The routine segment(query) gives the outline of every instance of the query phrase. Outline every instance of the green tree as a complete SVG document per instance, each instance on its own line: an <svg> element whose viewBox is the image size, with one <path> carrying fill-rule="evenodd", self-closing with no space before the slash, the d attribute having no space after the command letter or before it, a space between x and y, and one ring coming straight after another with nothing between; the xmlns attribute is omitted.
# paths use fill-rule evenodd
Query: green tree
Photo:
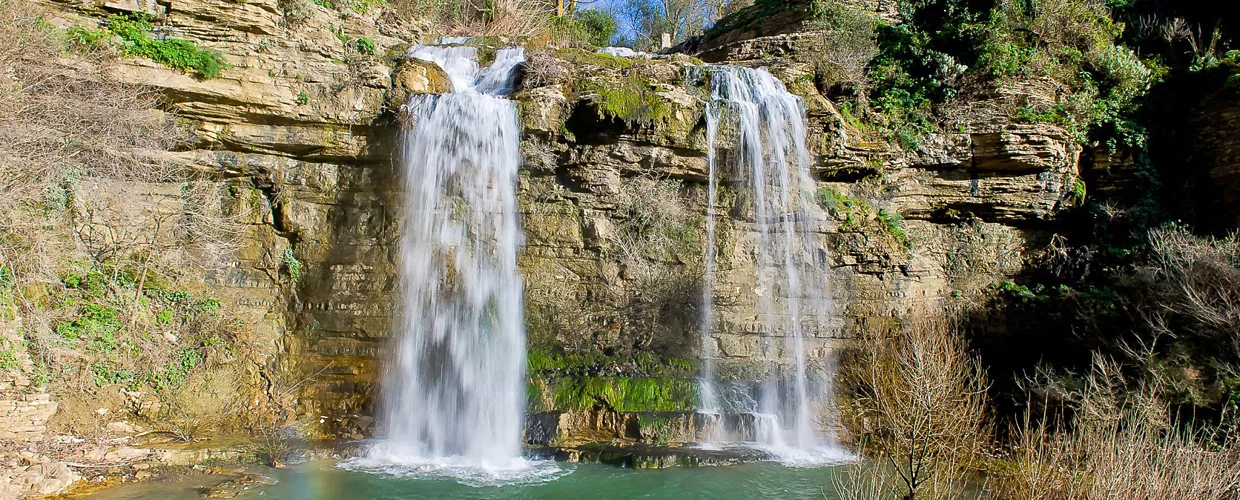
<svg viewBox="0 0 1240 500"><path fill-rule="evenodd" d="M584 9L574 13L573 17L578 30L589 43L595 46L605 46L610 44L618 29L617 21L612 13L602 9Z"/></svg>

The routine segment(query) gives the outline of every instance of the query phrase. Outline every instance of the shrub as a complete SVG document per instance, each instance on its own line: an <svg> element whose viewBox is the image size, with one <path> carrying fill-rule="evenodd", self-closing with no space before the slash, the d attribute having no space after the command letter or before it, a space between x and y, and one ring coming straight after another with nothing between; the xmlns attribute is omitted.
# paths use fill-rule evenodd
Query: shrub
<svg viewBox="0 0 1240 500"><path fill-rule="evenodd" d="M355 45L358 52L367 55L374 55L376 52L376 46L374 42L368 38L363 37L355 40Z"/></svg>
<svg viewBox="0 0 1240 500"><path fill-rule="evenodd" d="M283 467L286 462L291 459L296 447L298 432L295 428L283 426L272 423L268 423L260 426L255 432L256 436L251 445L251 449L257 458L268 466L277 467Z"/></svg>
<svg viewBox="0 0 1240 500"><path fill-rule="evenodd" d="M572 41L582 43L592 47L609 46L618 29L618 24L615 18L609 11L591 8L575 11L571 17L566 17L559 21L562 30L566 31Z"/></svg>
<svg viewBox="0 0 1240 500"><path fill-rule="evenodd" d="M819 33L820 38L816 41L814 49L816 62L820 65L815 72L821 76L827 71L821 64L828 63L840 68L846 81L864 84L866 79L866 69L875 56L879 53L875 28L876 20L870 16L844 5L830 1L815 1L814 6L814 20L812 25Z"/></svg>
<svg viewBox="0 0 1240 500"><path fill-rule="evenodd" d="M316 4L310 0L280 0L279 3L285 19L289 24L298 24L304 22L313 16L314 10Z"/></svg>
<svg viewBox="0 0 1240 500"><path fill-rule="evenodd" d="M1152 256L1152 265L1145 269L1145 282L1162 305L1161 310L1152 312L1150 318L1159 329L1165 318L1172 317L1176 323L1182 322L1190 326L1182 333L1197 336L1215 337L1231 345L1240 354L1240 242L1235 235L1222 238L1198 237L1182 225L1166 225L1149 232L1149 243Z"/></svg>
<svg viewBox="0 0 1240 500"><path fill-rule="evenodd" d="M1119 498L1177 498L1212 499L1235 498L1240 491L1240 450L1235 439L1227 439L1220 445L1212 441L1212 434L1196 434L1169 418L1168 410L1157 402L1157 392L1152 385L1133 390L1125 387L1116 364L1096 357L1093 371L1087 378L1083 389L1076 395L1075 418L1070 430L1055 430L1052 420L1045 415L1036 421L1027 414L1022 425L1016 429L1010 468L1000 474L996 489L1003 498L1085 500Z"/></svg>
<svg viewBox="0 0 1240 500"><path fill-rule="evenodd" d="M858 498L956 498L963 495L975 466L989 445L990 433L986 408L986 377L978 362L966 353L962 337L944 318L920 317L910 321L904 329L891 335L873 333L865 339L863 361L851 368L851 383L856 388L854 401L846 416L863 450L871 450L877 454L878 467L841 477L837 490Z"/></svg>
<svg viewBox="0 0 1240 500"><path fill-rule="evenodd" d="M200 48L192 41L181 39L169 38L162 40L153 39L150 35L153 26L148 16L139 14L134 16L114 15L109 17L108 30L121 38L125 43L123 50L124 54L143 56L170 67L190 72L203 79L209 79L217 77L230 66L219 52Z"/></svg>
<svg viewBox="0 0 1240 500"><path fill-rule="evenodd" d="M543 51L535 51L529 54L524 65L524 78L522 84L524 88L534 88L564 83L568 80L571 73L570 69L562 60Z"/></svg>
<svg viewBox="0 0 1240 500"><path fill-rule="evenodd" d="M7 339L0 339L0 372L15 370L19 368L18 357L17 349L21 346L16 345Z"/></svg>
<svg viewBox="0 0 1240 500"><path fill-rule="evenodd" d="M80 50L89 51L103 49L107 44L112 33L105 29L94 30L85 28L79 26L75 26L66 31L65 38L69 45L74 48Z"/></svg>

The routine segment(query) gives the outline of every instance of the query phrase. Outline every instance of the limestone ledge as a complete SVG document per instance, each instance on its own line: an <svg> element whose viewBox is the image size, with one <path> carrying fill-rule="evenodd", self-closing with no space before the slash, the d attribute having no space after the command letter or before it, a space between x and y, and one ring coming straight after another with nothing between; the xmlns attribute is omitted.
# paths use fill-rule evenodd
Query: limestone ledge
<svg viewBox="0 0 1240 500"><path fill-rule="evenodd" d="M431 65L350 53L332 29L374 40L380 54L399 51L416 34L375 14L347 17L316 5L306 20L285 19L275 0L146 2L140 1L42 0L60 10L59 26L96 24L110 12L144 9L157 13L161 32L192 39L223 54L234 67L205 82L140 58L122 60L109 69L120 80L154 88L165 98L165 109L192 124L190 148L161 156L208 175L226 189L226 205L246 208L244 244L226 270L202 278L258 331L255 385L277 375L305 382L292 397L296 416L320 436L365 432L397 306L401 182L393 154L400 125L398 108L413 94L446 91L444 74ZM530 49L531 62L540 57L545 74L526 73L524 87L515 95L523 131L519 207L527 244L519 260L525 282L528 333L569 351L628 350L695 358L701 320L713 321L723 362L738 378L784 348L787 332L767 331L753 284L758 273L752 251L757 239L732 174L721 170L719 196L708 206L704 102L708 86L691 57L620 60L580 50ZM982 103L961 131L931 137L921 152L909 154L869 141L845 122L831 101L805 82L795 34L733 36L728 51L698 53L702 59L769 68L806 102L815 176L874 207L855 228L838 219L825 225L815 241L833 264L830 282L822 284L836 309L805 324L811 361L818 364L855 331L889 323L911 308L942 303L956 290L978 290L1010 268L997 264L979 270L974 280L951 279L952 231L977 227L981 243L1007 237L1019 254L1037 239L1037 226L1068 204L1079 152L1055 126L1011 123L1001 105ZM653 280L622 256L628 214L619 210L641 178L673 183L675 203L685 212L680 251L647 258L662 272ZM719 215L713 318L698 317L705 218L708 209ZM630 417L559 415L554 425L622 433ZM898 243L877 215L878 208L902 215L908 243ZM651 296L668 306L654 309L655 321L632 321L632 313L649 311ZM304 265L295 283L282 262L287 252ZM1000 104L1013 95L1038 96L1039 89L1015 89L992 99ZM727 129L721 131L720 165L731 156ZM759 60L761 52L785 57Z"/></svg>

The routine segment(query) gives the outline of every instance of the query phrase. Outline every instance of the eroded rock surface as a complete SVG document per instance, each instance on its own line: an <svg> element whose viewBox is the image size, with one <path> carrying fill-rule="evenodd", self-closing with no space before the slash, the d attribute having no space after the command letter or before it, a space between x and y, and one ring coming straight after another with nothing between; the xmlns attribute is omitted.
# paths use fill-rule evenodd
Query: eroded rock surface
<svg viewBox="0 0 1240 500"><path fill-rule="evenodd" d="M217 78L204 81L140 58L125 59L111 70L122 81L153 87L166 97L166 109L192 124L192 146L165 159L197 170L221 187L221 204L243 215L243 246L221 269L202 276L202 283L244 321L254 353L244 377L256 406L277 399L315 436L358 436L373 433L372 411L397 301L401 181L394 153L400 127L395 110L413 94L446 91L447 81L437 67L397 57L418 34L376 14L342 17L327 9L313 7L307 19L290 19L274 0L107 3L43 0L61 13L56 24L95 26L110 12L147 8L157 12L160 29L220 51L233 66ZM697 357L708 172L704 114L708 80L701 61L685 55L626 60L577 50L530 48L522 88L516 93L523 135L519 202L526 243L520 259L531 351L650 356L664 362ZM767 67L805 100L816 174L837 199L863 200L839 205L815 239L834 264L827 288L837 309L826 324L807 325L810 361L817 363L859 329L881 327L905 311L977 291L1019 268L1020 254L1040 245L1042 224L1071 202L1080 151L1062 129L1053 125L1012 123L1009 103L1048 98L1040 88L1001 89L972 105L956 130L929 138L918 151L903 151L867 137L845 121L832 102L804 79L809 64L797 44L803 25L788 19L779 30L753 25L700 48L698 56L708 61ZM765 330L754 285L757 233L733 174L723 172L714 210L719 216L713 321L723 377L744 379L762 372L761 345L787 333ZM664 426L658 438L637 412L616 410L617 402L601 401L583 410L548 394L537 421L544 446L579 445L592 441L675 442L691 440L698 427L691 413L653 420ZM672 378L691 384L692 366L657 374L632 362L590 376L639 379ZM139 203L179 184L140 186L141 194L115 199L118 205ZM377 54L360 54L346 41L359 36L374 40ZM649 213L668 230L653 240L640 219ZM890 213L905 219L897 233Z"/></svg>

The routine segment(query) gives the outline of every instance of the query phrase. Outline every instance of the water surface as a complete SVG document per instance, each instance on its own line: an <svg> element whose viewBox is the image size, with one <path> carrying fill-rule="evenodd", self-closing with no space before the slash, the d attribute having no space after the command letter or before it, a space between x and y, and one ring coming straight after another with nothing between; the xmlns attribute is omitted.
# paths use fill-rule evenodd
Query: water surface
<svg viewBox="0 0 1240 500"><path fill-rule="evenodd" d="M449 478L436 479L401 477L340 469L332 463L319 462L299 465L290 469L258 471L277 480L278 484L255 487L237 498L273 500L353 499L457 499L480 500L673 499L683 500L758 499L782 500L803 499L836 499L831 479L840 468L792 468L773 463L757 463L726 467L683 467L660 470L638 470L599 465L555 464L563 470L556 479L533 484L476 487L463 484ZM195 477L180 481L124 485L88 497L93 500L172 500L198 497L197 487L219 482L221 478Z"/></svg>

